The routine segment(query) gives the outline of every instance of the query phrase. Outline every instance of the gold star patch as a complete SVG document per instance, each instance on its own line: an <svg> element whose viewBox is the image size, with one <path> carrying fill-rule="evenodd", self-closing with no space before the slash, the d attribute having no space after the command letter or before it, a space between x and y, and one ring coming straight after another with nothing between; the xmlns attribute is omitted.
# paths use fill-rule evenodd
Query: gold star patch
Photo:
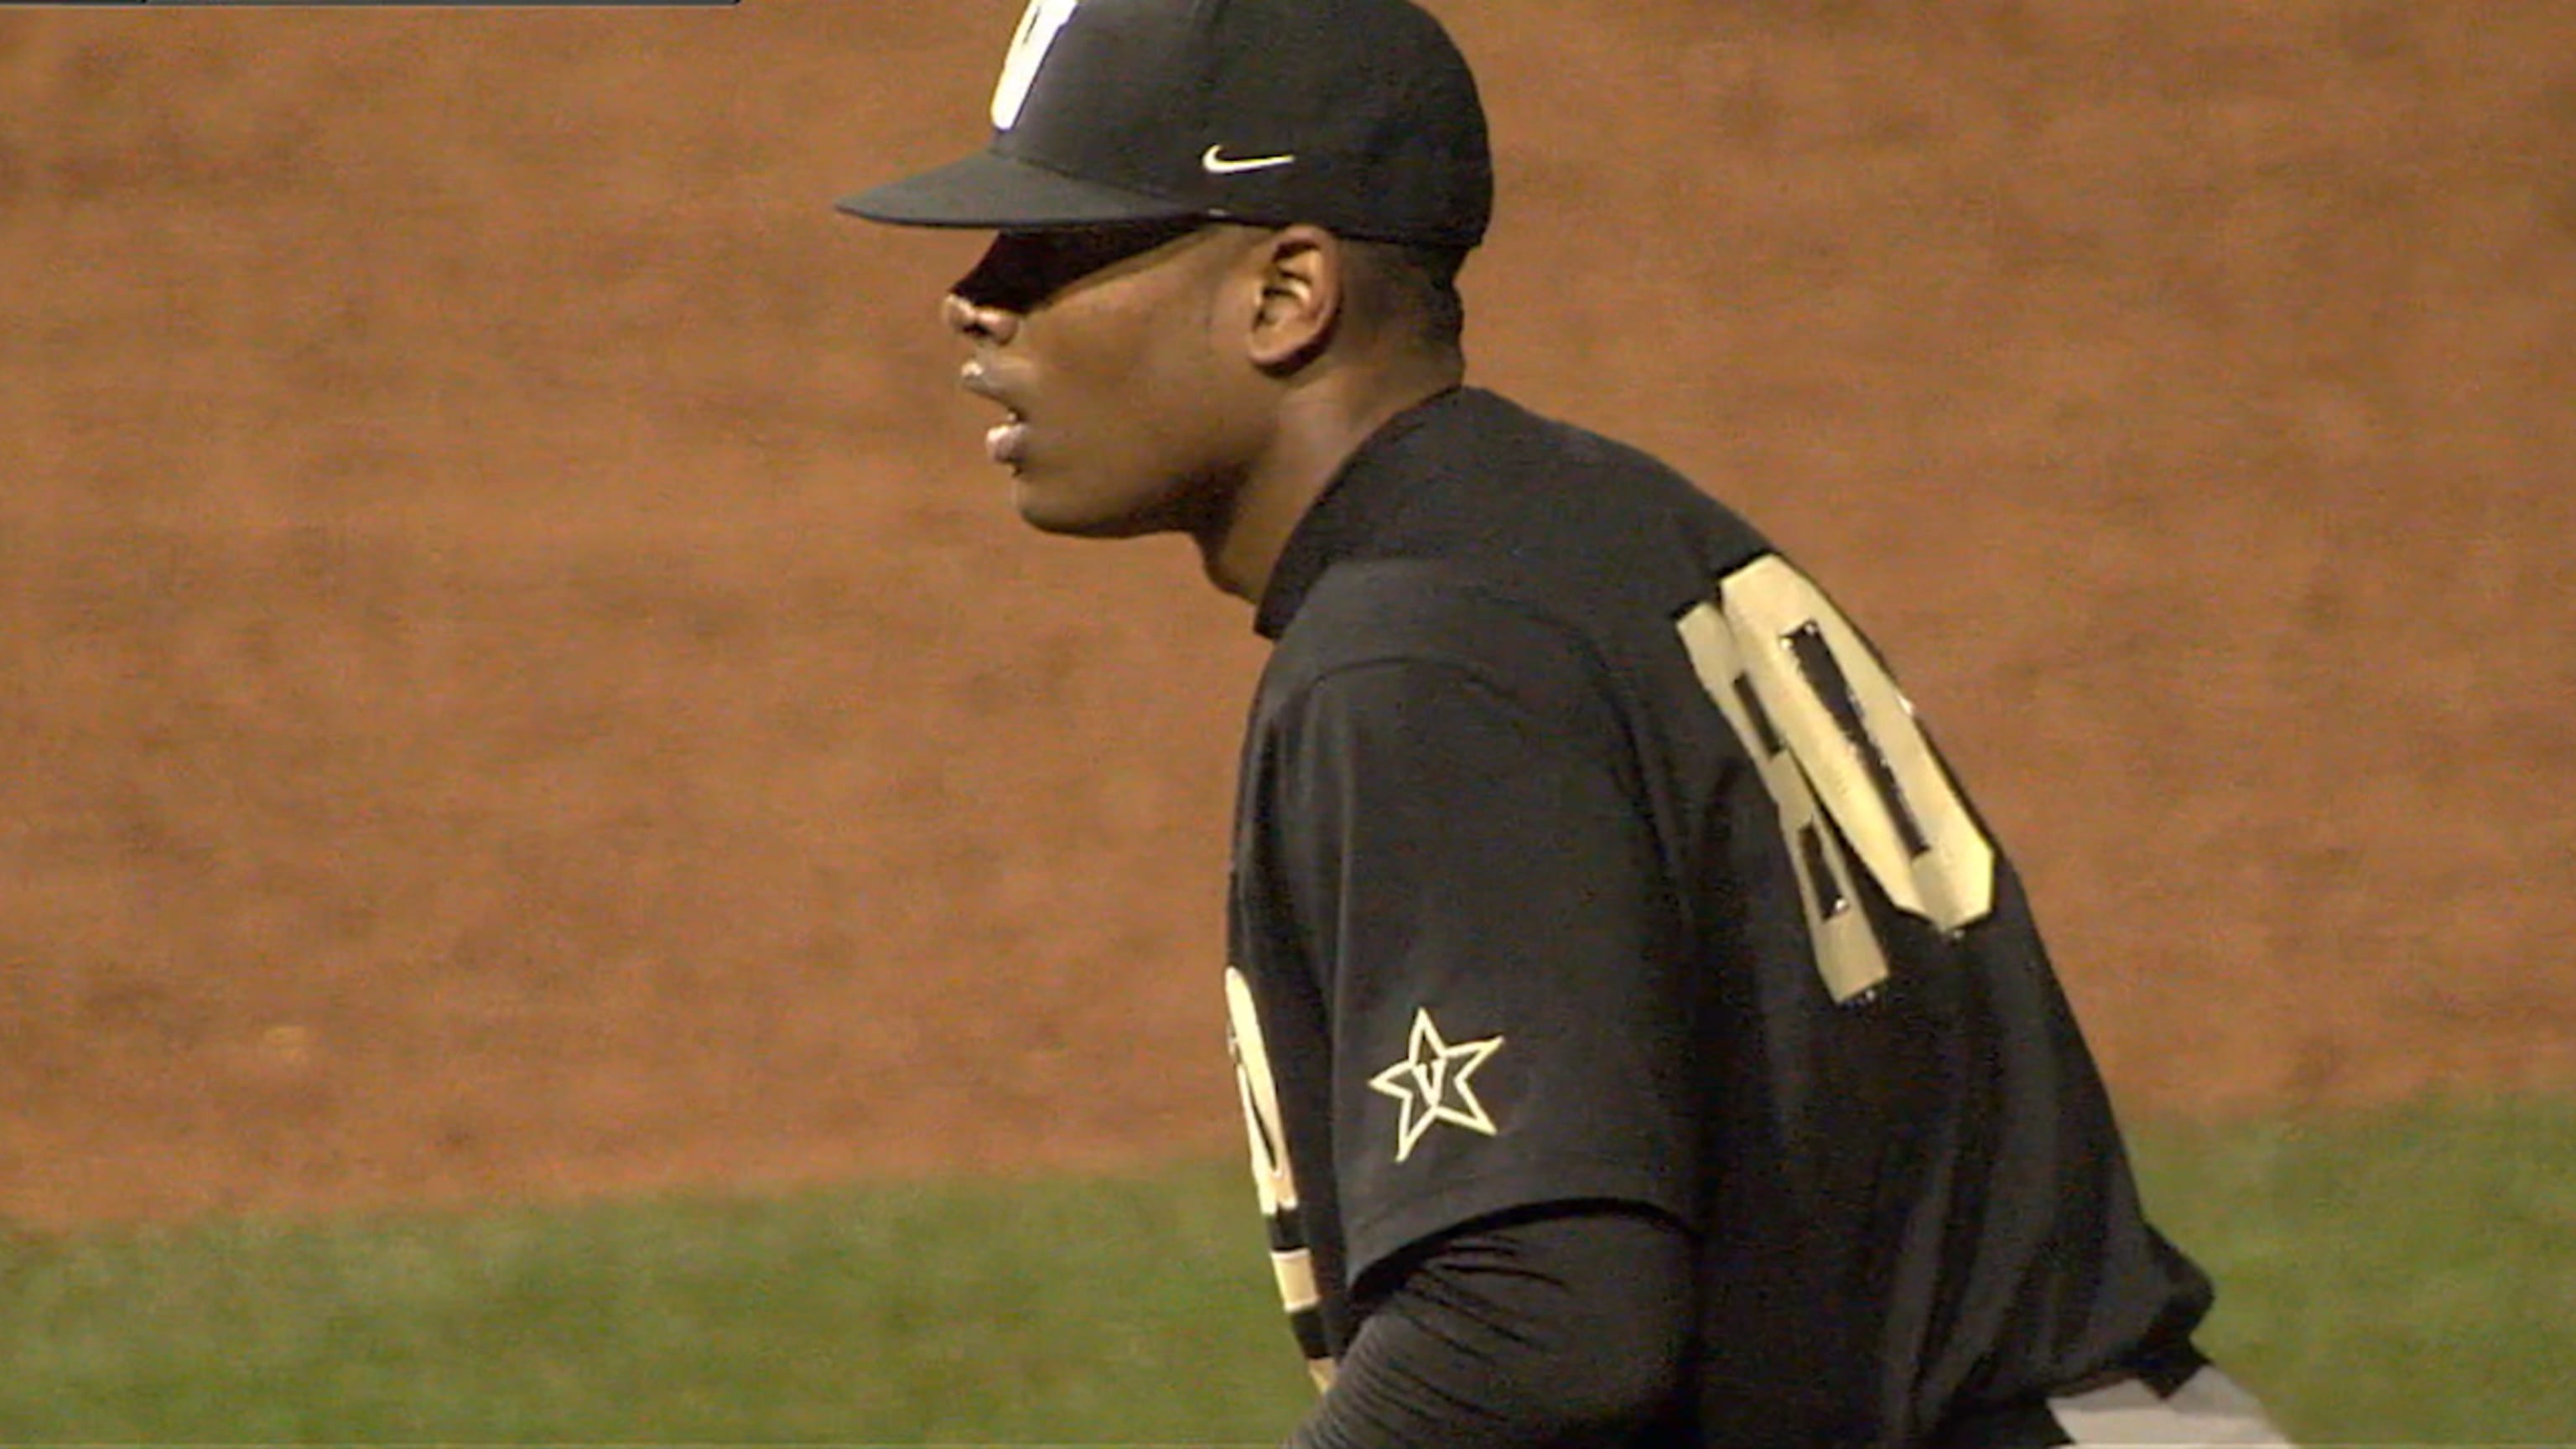
<svg viewBox="0 0 2576 1449"><path fill-rule="evenodd" d="M1446 1122L1492 1137L1498 1129L1474 1092L1468 1079L1505 1043L1502 1035L1453 1045L1444 1041L1426 1009L1418 1009L1411 1029L1407 1057L1376 1074L1368 1083L1373 1091L1395 1098L1402 1104L1396 1162L1404 1162L1434 1123Z"/></svg>

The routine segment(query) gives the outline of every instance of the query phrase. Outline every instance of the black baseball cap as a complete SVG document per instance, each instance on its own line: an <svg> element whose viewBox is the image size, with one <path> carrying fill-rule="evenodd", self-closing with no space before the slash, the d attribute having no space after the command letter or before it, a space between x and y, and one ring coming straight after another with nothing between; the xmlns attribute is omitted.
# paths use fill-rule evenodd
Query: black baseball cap
<svg viewBox="0 0 2576 1449"><path fill-rule="evenodd" d="M1031 0L1015 34L993 100L990 146L964 160L842 199L839 210L888 224L1004 230L1039 230L1202 217L1262 224L1314 223L1353 239L1471 248L1482 240L1491 217L1493 181L1485 118L1471 70L1439 22L1410 0Z"/></svg>

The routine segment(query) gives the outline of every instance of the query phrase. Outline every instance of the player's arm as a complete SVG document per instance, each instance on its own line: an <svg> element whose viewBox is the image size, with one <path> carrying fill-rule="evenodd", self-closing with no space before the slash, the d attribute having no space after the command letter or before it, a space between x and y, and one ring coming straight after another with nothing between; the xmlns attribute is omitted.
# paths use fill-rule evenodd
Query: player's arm
<svg viewBox="0 0 2576 1449"><path fill-rule="evenodd" d="M1314 684L1279 748L1275 891L1292 900L1321 999L1329 1003L1333 1171L1349 1272L1356 1282L1407 1251L1467 1224L1576 1200L1633 1203L1694 1223L1700 1084L1689 1036L1697 974L1648 820L1618 768L1619 728L1550 638L1524 623L1511 660L1400 658L1337 671Z"/></svg>
<svg viewBox="0 0 2576 1449"><path fill-rule="evenodd" d="M1390 1261L1378 1275L1389 1282L1344 1359L1332 1388L1290 1440L1290 1449L1515 1449L1519 1446L1612 1447L1629 1441L1668 1405L1679 1386L1692 1324L1690 1239L1680 1226L1662 1215L1626 1204L1560 1204L1463 1228Z"/></svg>
<svg viewBox="0 0 2576 1449"><path fill-rule="evenodd" d="M1426 644L1332 671L1312 683L1273 741L1279 890L1293 902L1332 1020L1334 1174L1344 1244L1363 1319L1302 1443L1613 1443L1669 1397L1694 1308L1687 1222L1695 1206L1697 1089L1687 1035L1691 969L1650 823L1621 767L1627 738L1579 648L1547 624L1501 609L1437 596L1407 599L1401 625L1446 625Z"/></svg>

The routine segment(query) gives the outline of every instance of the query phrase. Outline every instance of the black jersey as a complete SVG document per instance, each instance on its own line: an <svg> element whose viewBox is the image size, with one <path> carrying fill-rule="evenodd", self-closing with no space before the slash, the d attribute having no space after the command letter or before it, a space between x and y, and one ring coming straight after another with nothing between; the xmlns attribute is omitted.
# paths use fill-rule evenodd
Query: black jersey
<svg viewBox="0 0 2576 1449"><path fill-rule="evenodd" d="M1276 642L1250 720L1239 793L1227 985L1245 1112L1282 1291L1319 1379L1365 1320L1373 1268L1446 1229L1551 1202L1633 1202L1671 1215L1699 1243L1699 1328L1690 1393L1652 1442L1804 1445L1917 1443L1947 1423L2183 1348L2210 1301L2208 1281L2143 1220L2114 1118L2010 867L1873 650L1820 590L1739 518L1643 453L1462 388L1401 415L1361 447L1296 530L1261 601L1257 627Z"/></svg>

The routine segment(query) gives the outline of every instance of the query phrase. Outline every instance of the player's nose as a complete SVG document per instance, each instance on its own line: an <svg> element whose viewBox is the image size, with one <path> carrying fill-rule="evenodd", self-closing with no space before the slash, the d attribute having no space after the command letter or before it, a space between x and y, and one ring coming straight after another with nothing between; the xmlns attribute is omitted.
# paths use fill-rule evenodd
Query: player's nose
<svg viewBox="0 0 2576 1449"><path fill-rule="evenodd" d="M1009 343L1016 330L1017 320L1015 314L998 307L978 305L953 292L943 300L941 311L943 323L952 331L968 341L989 341L997 345Z"/></svg>

